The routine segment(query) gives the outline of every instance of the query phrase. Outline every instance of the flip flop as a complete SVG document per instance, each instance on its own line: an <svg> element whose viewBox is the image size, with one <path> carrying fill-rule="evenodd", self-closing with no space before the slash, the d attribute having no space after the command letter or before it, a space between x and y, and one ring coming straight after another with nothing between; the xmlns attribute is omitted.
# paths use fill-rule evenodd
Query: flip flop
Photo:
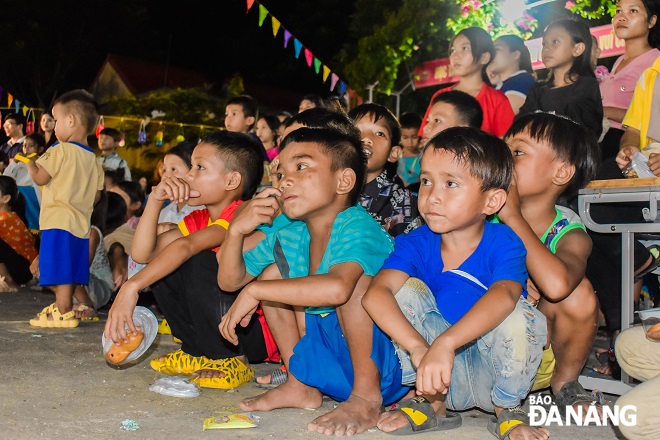
<svg viewBox="0 0 660 440"><path fill-rule="evenodd" d="M190 380L195 383L202 388L233 389L241 385L251 382L254 378L254 369L235 358L230 358L221 360L208 360L199 370L212 370L224 372L224 377L209 378L197 377Z"/></svg>
<svg viewBox="0 0 660 440"><path fill-rule="evenodd" d="M285 367L283 366L271 372L271 377L269 383L261 383L257 382L255 377L255 382L259 388L270 389L278 386L284 383L288 380L288 374Z"/></svg>
<svg viewBox="0 0 660 440"><path fill-rule="evenodd" d="M509 435L512 430L517 427L523 425L529 426L530 422L527 413L519 406L512 408L506 408L502 410L498 416L491 418L487 426L488 431L500 440L508 440L510 439Z"/></svg>
<svg viewBox="0 0 660 440"><path fill-rule="evenodd" d="M400 411L409 422L407 425L395 431L386 433L399 436L412 435L424 432L444 431L457 428L462 425L462 419L460 414L448 411L446 417L441 417L437 416L430 402L422 396L417 397L406 400L397 405L396 409L391 411Z"/></svg>
<svg viewBox="0 0 660 440"><path fill-rule="evenodd" d="M153 358L150 363L151 368L164 374L170 375L187 374L191 374L201 369L203 364L208 360L204 357L194 357L179 349L170 353L162 358Z"/></svg>

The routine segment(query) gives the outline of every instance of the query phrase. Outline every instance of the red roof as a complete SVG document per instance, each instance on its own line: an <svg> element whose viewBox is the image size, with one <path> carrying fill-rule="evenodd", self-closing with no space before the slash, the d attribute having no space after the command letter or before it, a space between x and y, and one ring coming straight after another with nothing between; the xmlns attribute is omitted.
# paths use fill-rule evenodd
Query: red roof
<svg viewBox="0 0 660 440"><path fill-rule="evenodd" d="M137 95L164 88L185 88L202 87L210 83L204 74L198 72L176 67L153 63L146 61L113 54L108 54L104 63L110 64L133 95Z"/></svg>

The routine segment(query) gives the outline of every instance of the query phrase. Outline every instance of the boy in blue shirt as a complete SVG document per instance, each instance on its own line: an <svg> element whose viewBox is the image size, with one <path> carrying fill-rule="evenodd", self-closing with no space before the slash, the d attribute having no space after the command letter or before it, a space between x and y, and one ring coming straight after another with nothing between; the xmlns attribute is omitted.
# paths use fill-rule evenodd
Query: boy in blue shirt
<svg viewBox="0 0 660 440"><path fill-rule="evenodd" d="M378 326L394 340L400 358L404 384L415 385L418 397L401 402L397 410L384 413L377 426L384 431L414 432L447 429L454 426L455 415L447 414L446 409L461 410L476 407L495 412L498 417L488 427L500 439L514 433L521 438L547 438L547 430L530 427L527 415L518 407L531 388L546 338L546 320L526 298L527 271L525 264L526 251L522 242L508 226L487 222L486 218L499 210L505 202L513 171L513 159L505 142L473 127L453 127L445 130L429 141L422 156L420 180L419 207L426 224L412 232L397 237L395 249L371 284L361 303Z"/></svg>
<svg viewBox="0 0 660 440"><path fill-rule="evenodd" d="M247 284L221 322L220 331L229 342L237 343L235 327L246 322L262 300L264 311L270 307L280 308L279 320L268 321L278 346L290 346L291 341L298 341L291 356L283 354L285 365L290 373L286 382L260 396L243 400L239 407L245 411L265 411L283 407L316 408L321 406L323 393L343 403L309 424L308 429L329 435L351 435L376 426L383 403L394 403L409 390L401 383L401 369L391 341L373 323L359 302L369 283L393 248L393 240L361 206L356 205L366 174L366 157L357 136L326 128L300 128L287 135L281 147L276 187L266 189L252 200L234 219L218 256L220 262L218 276L221 289L235 290ZM260 224L271 223L281 205L282 212L295 222L272 231L252 250L242 253L245 238ZM283 280L250 280L258 276L271 276L270 269L275 261ZM299 317L292 307L304 306L304 333L299 330Z"/></svg>

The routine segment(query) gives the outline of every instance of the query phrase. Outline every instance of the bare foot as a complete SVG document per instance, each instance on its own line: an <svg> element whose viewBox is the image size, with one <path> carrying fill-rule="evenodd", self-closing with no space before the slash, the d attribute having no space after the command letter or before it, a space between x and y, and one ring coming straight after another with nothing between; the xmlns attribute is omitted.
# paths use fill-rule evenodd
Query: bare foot
<svg viewBox="0 0 660 440"><path fill-rule="evenodd" d="M270 384L271 382L271 374L267 374L269 375L261 376L260 376L256 378L256 382L260 384Z"/></svg>
<svg viewBox="0 0 660 440"><path fill-rule="evenodd" d="M85 320L91 320L96 317L97 319L98 317L93 305L77 304L73 306L73 310L75 314L75 318Z"/></svg>
<svg viewBox="0 0 660 440"><path fill-rule="evenodd" d="M206 369L201 370L196 371L190 375L194 378L200 377L198 378L221 378L225 376L225 373L221 371L217 370Z"/></svg>
<svg viewBox="0 0 660 440"><path fill-rule="evenodd" d="M351 394L346 401L339 404L336 408L308 424L308 429L325 435L348 436L364 432L366 430L376 426L382 409L382 403L380 400L375 402Z"/></svg>
<svg viewBox="0 0 660 440"><path fill-rule="evenodd" d="M405 416L401 410L390 410L382 413L377 424L378 429L387 433L395 431L404 427L410 424L409 420ZM446 417L446 406L444 402L438 399L432 402L432 406L437 417Z"/></svg>
<svg viewBox="0 0 660 440"><path fill-rule="evenodd" d="M278 387L272 389L261 395L244 399L239 404L239 408L243 411L268 411L279 408L311 408L315 409L320 407L322 403L322 395L317 389L309 387L292 378Z"/></svg>
<svg viewBox="0 0 660 440"><path fill-rule="evenodd" d="M6 280L5 276L0 276L0 292L17 292L18 290L17 286L12 282L14 281Z"/></svg>
<svg viewBox="0 0 660 440"><path fill-rule="evenodd" d="M508 438L511 440L547 440L550 436L550 432L545 428L532 427L527 425L520 425L509 432Z"/></svg>

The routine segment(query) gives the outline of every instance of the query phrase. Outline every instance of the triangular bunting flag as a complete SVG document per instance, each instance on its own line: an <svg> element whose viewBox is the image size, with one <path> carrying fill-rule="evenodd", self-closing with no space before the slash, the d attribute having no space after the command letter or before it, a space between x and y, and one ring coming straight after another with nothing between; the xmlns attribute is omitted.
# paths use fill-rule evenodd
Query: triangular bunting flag
<svg viewBox="0 0 660 440"><path fill-rule="evenodd" d="M8 98L8 102L7 106L10 107L13 101L13 95L10 93L7 94Z"/></svg>
<svg viewBox="0 0 660 440"><path fill-rule="evenodd" d="M324 65L323 66L323 82L326 82L328 77L330 73L330 69L328 66Z"/></svg>
<svg viewBox="0 0 660 440"><path fill-rule="evenodd" d="M340 90L339 95L341 98L344 94L346 90L346 85L343 81L341 82L340 83Z"/></svg>
<svg viewBox="0 0 660 440"><path fill-rule="evenodd" d="M247 0L247 8L246 12L247 14L253 5L254 4L254 0Z"/></svg>
<svg viewBox="0 0 660 440"><path fill-rule="evenodd" d="M313 62L316 74L317 74L320 72L321 62L318 58L315 57Z"/></svg>
<svg viewBox="0 0 660 440"><path fill-rule="evenodd" d="M286 48L287 47L292 36L292 35L289 31L285 29L284 32L284 48Z"/></svg>
<svg viewBox="0 0 660 440"><path fill-rule="evenodd" d="M23 106L22 109L23 116L26 116L27 114L28 108L27 106Z"/></svg>
<svg viewBox="0 0 660 440"><path fill-rule="evenodd" d="M298 39L294 38L295 57L298 58L300 54L302 48L302 44Z"/></svg>
<svg viewBox="0 0 660 440"><path fill-rule="evenodd" d="M280 27L280 21L273 16L271 16L272 22L273 37L276 37Z"/></svg>
<svg viewBox="0 0 660 440"><path fill-rule="evenodd" d="M268 9L267 11L266 7L261 4L259 4L259 24L260 28L262 26L264 21L268 14Z"/></svg>
<svg viewBox="0 0 660 440"><path fill-rule="evenodd" d="M311 67L312 65L313 59L314 57L312 53L309 49L305 48L305 56L307 63L308 67Z"/></svg>
<svg viewBox="0 0 660 440"><path fill-rule="evenodd" d="M15 108L15 113L18 113L20 109L21 103L19 100L15 100L14 102Z"/></svg>
<svg viewBox="0 0 660 440"><path fill-rule="evenodd" d="M332 73L331 76L331 82L330 91L333 91L335 87L338 80L339 80L338 76L334 73Z"/></svg>

